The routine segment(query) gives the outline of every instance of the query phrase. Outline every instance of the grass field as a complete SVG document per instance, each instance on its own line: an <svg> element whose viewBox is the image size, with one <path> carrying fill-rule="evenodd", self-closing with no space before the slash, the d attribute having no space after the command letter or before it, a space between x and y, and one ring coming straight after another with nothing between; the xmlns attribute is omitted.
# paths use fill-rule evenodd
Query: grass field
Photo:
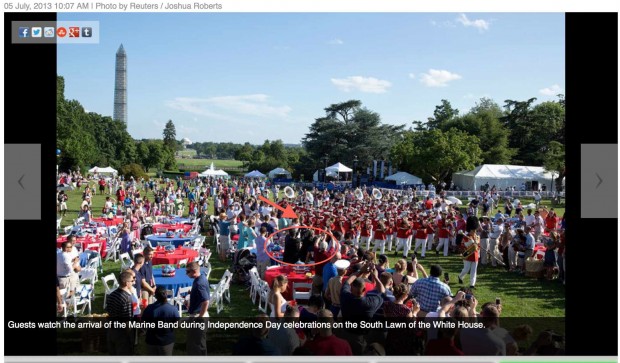
<svg viewBox="0 0 620 363"><path fill-rule="evenodd" d="M218 169L229 167L243 167L243 161L233 160L228 160L206 159L189 159L177 158L176 160L178 165L199 166L204 166L206 170L206 168L210 166L213 161L213 163L215 168Z"/></svg>
<svg viewBox="0 0 620 363"><path fill-rule="evenodd" d="M503 307L502 317L521 317L525 318L546 317L564 318L565 314L565 287L557 281L542 281L507 272L500 268L485 267L479 266L475 294L480 304L501 298ZM257 308L251 301L248 291L245 286L232 284L230 289L231 301L218 315L214 310L209 312L212 318L244 318L255 317L259 312ZM458 289L457 276L463 266L462 259L457 255L445 257L432 252L423 259L419 258L419 262L429 271L431 264L439 264L451 276L451 287L454 294ZM209 335L209 349L212 354L227 354L234 341L236 332L215 332ZM58 342L59 352L73 352L83 339L83 331L64 331ZM74 218L77 218L78 209L81 202L81 191L68 191L69 198L68 203L69 211L60 224L64 227L71 224ZM230 264L220 262L215 256L210 260L213 269L210 278L210 283L217 283L226 269L230 268ZM93 313L103 313L103 299L104 289L101 282L96 282L95 287L95 299L92 305ZM103 276L112 273L120 275L120 262L107 261L103 265ZM93 198L93 216L98 218L106 196L96 195ZM175 354L182 354L185 339L182 330L177 335L177 343L175 347ZM391 253L387 253L392 267L399 257ZM208 236L207 240L212 251L216 251L212 239ZM465 276L464 286L469 286L469 276ZM563 208L556 208L560 216L564 214ZM144 349L144 343L138 346L139 352ZM560 325L556 330L562 329ZM560 319L558 324L562 324Z"/></svg>

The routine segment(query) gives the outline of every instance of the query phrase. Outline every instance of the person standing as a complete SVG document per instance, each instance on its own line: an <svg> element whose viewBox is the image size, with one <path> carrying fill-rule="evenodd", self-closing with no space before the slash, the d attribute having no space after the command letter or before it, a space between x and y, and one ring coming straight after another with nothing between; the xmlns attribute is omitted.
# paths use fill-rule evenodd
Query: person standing
<svg viewBox="0 0 620 363"><path fill-rule="evenodd" d="M132 286L135 278L131 272L125 271L120 274L120 286L107 297L106 306L105 310L108 314L109 319L116 321L123 321L126 323L133 316L132 295ZM135 336L133 330L127 326L124 328L112 328L108 329L107 343L109 355L133 355L134 343Z"/></svg>
<svg viewBox="0 0 620 363"><path fill-rule="evenodd" d="M192 287L190 293L188 308L188 312L191 318L205 322L204 318L208 318L208 310L210 299L210 290L208 281L205 275L201 274L198 262L194 261L186 265L186 272L187 276L193 279ZM199 355L203 356L207 355L207 342L206 329L194 328L187 330L186 350L188 355Z"/></svg>
<svg viewBox="0 0 620 363"><path fill-rule="evenodd" d="M264 275L266 270L270 263L270 259L266 251L266 247L267 239L266 241L267 229L264 227L260 227L260 234L255 240L256 247L257 265L257 269L261 279L264 279Z"/></svg>
<svg viewBox="0 0 620 363"><path fill-rule="evenodd" d="M142 320L146 322L155 322L162 321L169 323L176 321L180 317L177 309L172 305L167 302L166 288L162 286L158 286L155 291L155 296L156 302L147 306L142 315ZM174 348L175 336L173 328L156 328L154 329L147 329L146 334L147 354L155 356L165 355L166 356L171 356Z"/></svg>
<svg viewBox="0 0 620 363"><path fill-rule="evenodd" d="M76 240L76 235L69 235L66 241L61 244L62 252L57 254L57 276L59 283L59 289L67 289L69 295L73 294L75 289L79 283L79 279L78 274L81 270L78 254L72 251Z"/></svg>
<svg viewBox="0 0 620 363"><path fill-rule="evenodd" d="M477 220L474 216L472 219L468 219L467 234L463 236L462 242L465 248L465 252L463 253L464 267L458 277L459 283L463 284L463 279L466 274L470 273L470 288L475 288L477 273L477 268L479 257L479 250L480 240L476 232L477 226Z"/></svg>
<svg viewBox="0 0 620 363"><path fill-rule="evenodd" d="M152 247L148 246L143 250L144 261L143 265L139 270L140 275L142 279L141 294L142 294L141 299L147 299L150 303L153 298L156 286L156 284L153 273L153 268L152 261L154 252Z"/></svg>

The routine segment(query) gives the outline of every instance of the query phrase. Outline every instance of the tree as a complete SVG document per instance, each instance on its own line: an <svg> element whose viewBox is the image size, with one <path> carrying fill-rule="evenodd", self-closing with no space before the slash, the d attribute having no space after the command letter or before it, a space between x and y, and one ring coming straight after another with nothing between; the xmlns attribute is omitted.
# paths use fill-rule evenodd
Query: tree
<svg viewBox="0 0 620 363"><path fill-rule="evenodd" d="M177 146L176 137L176 130L172 120L168 120L168 121L165 126L163 133L163 140L165 145L170 149L176 151L176 144Z"/></svg>
<svg viewBox="0 0 620 363"><path fill-rule="evenodd" d="M545 170L555 174L557 179L555 180L556 186L557 191L563 191L562 182L565 176L565 146L559 142L555 141L551 141L548 146L547 152L546 152L544 160L544 166Z"/></svg>
<svg viewBox="0 0 620 363"><path fill-rule="evenodd" d="M470 135L463 131L452 128L445 132L438 129L422 131L406 131L399 142L395 143L391 151L391 159L398 165L400 170L408 171L420 176L426 181L431 181L435 183L444 181L448 184L453 173L457 171L473 169L481 160L482 151L479 146L479 140L476 136Z"/></svg>
<svg viewBox="0 0 620 363"><path fill-rule="evenodd" d="M526 101L521 101L505 100L506 115L502 119L505 125L509 128L511 133L510 140L510 147L516 149L516 154L513 160L514 163L524 165L543 165L545 154L549 144L552 141L557 141L563 143L565 139L565 114L564 103L561 97L559 102L549 101L533 106L535 98L531 98Z"/></svg>
<svg viewBox="0 0 620 363"><path fill-rule="evenodd" d="M317 118L302 141L303 146L309 155L309 160L313 160L311 168L315 169L324 165L319 161L327 154L330 163L338 161L351 164L356 154L360 166L369 165L373 160L387 158L391 145L403 130L404 125L396 126L381 123L380 115L361 106L361 102L357 100L350 100L345 102L331 105L324 109L327 116Z"/></svg>
<svg viewBox="0 0 620 363"><path fill-rule="evenodd" d="M436 106L433 115L435 117L429 117L426 126L430 130L438 128L443 129L443 125L459 115L459 110L452 107L449 101L442 99L441 101L441 105Z"/></svg>
<svg viewBox="0 0 620 363"><path fill-rule="evenodd" d="M499 121L503 115L499 106L494 102L487 98L483 98L466 114L452 119L441 124L440 129L446 131L451 128L455 128L476 136L480 139L480 147L482 151L482 162L486 164L508 164L516 151L513 149L509 148L509 140L510 130Z"/></svg>

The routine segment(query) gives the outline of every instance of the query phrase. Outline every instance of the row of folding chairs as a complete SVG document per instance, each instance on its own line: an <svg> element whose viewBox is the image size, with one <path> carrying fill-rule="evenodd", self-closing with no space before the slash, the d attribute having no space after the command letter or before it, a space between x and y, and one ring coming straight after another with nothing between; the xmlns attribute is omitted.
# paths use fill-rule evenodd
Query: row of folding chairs
<svg viewBox="0 0 620 363"><path fill-rule="evenodd" d="M91 314L91 302L94 298L94 289L92 284L79 284L75 289L71 295L66 288L60 290L61 298L61 302L63 310L63 317L67 317L71 313L75 318L80 314L84 315L87 308L88 310L88 314Z"/></svg>
<svg viewBox="0 0 620 363"><path fill-rule="evenodd" d="M250 297L252 300L253 304L256 304L258 300L258 308L262 313L268 314L269 304L268 300L270 292L270 288L266 281L261 279L256 267L249 270L250 278Z"/></svg>

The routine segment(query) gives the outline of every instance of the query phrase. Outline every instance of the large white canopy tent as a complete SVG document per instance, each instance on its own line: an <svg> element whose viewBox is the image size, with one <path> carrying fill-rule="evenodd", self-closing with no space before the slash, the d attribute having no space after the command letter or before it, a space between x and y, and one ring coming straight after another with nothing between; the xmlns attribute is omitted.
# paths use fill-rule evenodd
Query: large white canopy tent
<svg viewBox="0 0 620 363"><path fill-rule="evenodd" d="M494 184L499 189L515 186L518 190L522 184L529 182L537 182L539 186L545 185L547 190L551 190L552 181L558 174L552 175L552 173L545 171L543 167L487 164L483 164L470 171L462 171L453 174L452 179L454 184L463 190L479 190L480 187L488 183L491 188Z"/></svg>
<svg viewBox="0 0 620 363"><path fill-rule="evenodd" d="M229 174L222 170L215 170L214 165L212 162L210 166L208 169L198 175L201 177L206 177L229 176L227 175Z"/></svg>
<svg viewBox="0 0 620 363"><path fill-rule="evenodd" d="M94 174L100 174L115 175L119 172L111 167L107 167L101 168L96 166L90 169L89 168L89 173Z"/></svg>
<svg viewBox="0 0 620 363"><path fill-rule="evenodd" d="M249 178L265 178L266 176L266 175L257 170L254 170L244 175L244 177Z"/></svg>
<svg viewBox="0 0 620 363"><path fill-rule="evenodd" d="M286 179L292 179L292 174L287 170L283 168L279 167L278 168L271 170L268 174L269 178L271 179L283 176L284 175Z"/></svg>
<svg viewBox="0 0 620 363"><path fill-rule="evenodd" d="M423 184L423 183L422 179L406 172L398 172L394 174L389 176L384 180L395 181L397 185L412 185Z"/></svg>

